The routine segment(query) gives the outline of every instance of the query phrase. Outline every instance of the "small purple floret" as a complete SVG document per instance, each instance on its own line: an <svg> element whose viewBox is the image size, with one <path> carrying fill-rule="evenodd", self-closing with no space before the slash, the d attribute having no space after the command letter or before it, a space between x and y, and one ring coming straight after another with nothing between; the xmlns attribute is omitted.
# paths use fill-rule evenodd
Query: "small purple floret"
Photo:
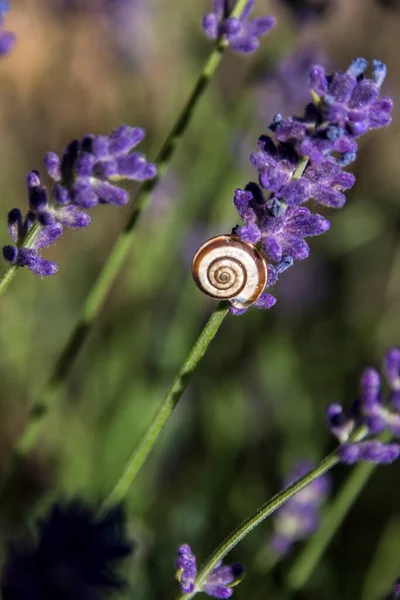
<svg viewBox="0 0 400 600"><path fill-rule="evenodd" d="M214 0L213 5L213 12L208 13L203 17L202 24L203 29L208 38L215 40L224 36L230 48L234 51L238 53L248 54L254 52L259 46L259 37L268 33L272 30L275 25L275 20L273 16L268 16L251 19L249 18L254 6L254 0L248 0L240 16L234 17L229 17L236 5L236 0Z"/></svg>
<svg viewBox="0 0 400 600"><path fill-rule="evenodd" d="M244 576L244 567L240 564L233 564L224 566L220 563L214 570L208 578L206 582L200 590L210 596L219 599L229 598L233 592L232 587L240 582ZM182 593L192 593L195 589L195 581L197 573L196 559L188 544L184 544L179 547L176 562L177 571L176 578L178 579Z"/></svg>

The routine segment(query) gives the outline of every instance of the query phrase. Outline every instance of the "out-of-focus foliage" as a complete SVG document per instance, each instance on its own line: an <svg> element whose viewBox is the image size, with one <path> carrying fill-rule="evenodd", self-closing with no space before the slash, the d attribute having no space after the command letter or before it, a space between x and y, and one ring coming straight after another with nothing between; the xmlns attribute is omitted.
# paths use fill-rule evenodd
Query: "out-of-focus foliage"
<svg viewBox="0 0 400 600"><path fill-rule="evenodd" d="M201 104L185 140L138 227L130 257L93 332L55 405L40 442L14 486L0 520L3 541L33 506L36 513L56 497L79 493L96 501L108 491L211 310L214 302L201 295L190 278L190 259L197 246L212 235L227 232L237 223L232 203L233 191L255 177L247 157L279 106L279 88L267 88L280 61L310 45L326 55L331 66L345 69L353 57L379 58L389 66L384 90L396 100L392 126L365 136L354 170L357 180L344 209L330 216L332 229L320 239L311 240L312 256L283 275L275 291L279 301L270 312L251 310L244 317L227 318L128 498L130 528L139 545L128 573L136 598L173 598L178 592L173 572L177 545L189 542L201 563L234 526L281 487L281 481L299 457L317 461L332 447L323 416L328 402L350 402L357 392L359 374L366 364L377 364L385 348L400 344L400 241L399 98L398 37L400 13L385 10L374 0L338 0L322 20L297 23L279 0L258 4L259 14L275 14L279 24L253 57L227 56ZM0 121L2 244L7 243L6 212L15 206L26 207L25 174L32 169L41 169L46 150L59 151L69 140L89 132L105 134L122 122L147 128L145 150L151 160L178 113L211 46L200 30L201 15L211 8L207 2L152 0L111 1L21 0L13 4L6 25L19 36L13 53L1 61ZM47 255L60 265L58 276L41 281L22 269L1 301L0 358L0 465L4 465L27 416L30 401L37 399L86 295L130 209L105 206L94 211L92 225L85 231L68 232ZM376 567L393 560L398 517L400 464L379 468L336 536L303 595L304 599L346 600L379 598L400 569ZM248 576L234 594L239 598L286 600L285 576L297 549L269 573L266 559L260 559L273 531L268 520L237 548L230 559L244 563ZM333 490L337 489L350 470L342 465L333 472Z"/></svg>

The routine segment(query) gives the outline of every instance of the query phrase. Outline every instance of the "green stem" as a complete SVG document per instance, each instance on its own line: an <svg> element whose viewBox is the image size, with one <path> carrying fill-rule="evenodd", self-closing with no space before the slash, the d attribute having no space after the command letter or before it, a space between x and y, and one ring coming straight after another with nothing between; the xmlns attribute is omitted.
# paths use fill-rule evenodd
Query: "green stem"
<svg viewBox="0 0 400 600"><path fill-rule="evenodd" d="M340 461L336 450L324 459L311 471L304 476L293 483L289 487L277 494L270 500L264 504L252 515L247 519L224 540L211 556L206 565L201 571L196 580L195 585L195 591L181 596L180 600L188 600L194 597L198 593L216 567L237 544L242 540L256 527L279 508L292 497L333 467Z"/></svg>
<svg viewBox="0 0 400 600"><path fill-rule="evenodd" d="M264 504L252 515L247 519L228 536L213 553L207 563L198 576L195 583L195 590L190 593L182 595L179 600L189 600L195 596L202 588L211 574L218 565L235 546L247 536L250 532L291 498L310 484L316 479L328 471L340 462L338 451L340 447L323 459L316 467L282 491L277 494L270 500ZM349 441L356 442L363 440L368 432L367 428L363 426L354 432Z"/></svg>
<svg viewBox="0 0 400 600"><path fill-rule="evenodd" d="M120 477L103 504L102 509L105 510L121 502L126 495L135 477L151 451L169 417L179 401L190 380L193 373L217 332L228 312L230 306L225 302L220 302L208 321L175 378L172 385L165 398L159 407L152 421L129 458Z"/></svg>
<svg viewBox="0 0 400 600"><path fill-rule="evenodd" d="M376 464L366 463L359 463L351 474L341 490L325 511L323 521L319 529L310 539L298 557L289 574L287 579L290 587L295 590L302 588L306 583L326 549L356 500L361 493L376 467ZM392 438L390 432L385 432L380 436L379 440L387 444ZM363 438L352 436L352 442Z"/></svg>
<svg viewBox="0 0 400 600"><path fill-rule="evenodd" d="M331 540L343 521L376 467L376 465L371 463L361 463L356 466L343 487L329 507L325 512L322 524L318 530L310 539L298 557L294 565L290 571L287 579L289 587L295 590L302 588L312 573Z"/></svg>
<svg viewBox="0 0 400 600"><path fill-rule="evenodd" d="M4 293L10 284L17 272L20 267L16 264L12 264L6 268L6 269L0 277L0 296ZM22 248L30 247L33 242L38 234L40 230L41 226L37 223L35 223L30 230L23 241L17 247Z"/></svg>

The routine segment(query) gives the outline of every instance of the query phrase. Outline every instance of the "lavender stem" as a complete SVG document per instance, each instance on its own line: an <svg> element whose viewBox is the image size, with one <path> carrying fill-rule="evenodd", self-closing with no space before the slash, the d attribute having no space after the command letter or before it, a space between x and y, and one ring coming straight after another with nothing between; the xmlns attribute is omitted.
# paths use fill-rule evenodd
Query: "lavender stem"
<svg viewBox="0 0 400 600"><path fill-rule="evenodd" d="M292 497L306 487L316 479L328 471L340 462L338 452L338 448L336 450L323 459L317 466L305 475L294 482L288 487L274 496L264 504L252 515L234 530L220 545L214 552L196 579L194 592L182 595L178 600L189 600L195 596L200 591L210 575L218 565L235 546L241 541L254 529ZM352 441L359 441L363 439L368 431L365 427L362 427L351 436Z"/></svg>
<svg viewBox="0 0 400 600"><path fill-rule="evenodd" d="M166 422L182 396L196 367L207 350L210 343L216 334L229 310L227 302L220 302L212 314L176 376L170 389L158 409L152 421L127 461L122 474L102 505L102 510L106 510L119 503L124 499L134 479L156 442Z"/></svg>

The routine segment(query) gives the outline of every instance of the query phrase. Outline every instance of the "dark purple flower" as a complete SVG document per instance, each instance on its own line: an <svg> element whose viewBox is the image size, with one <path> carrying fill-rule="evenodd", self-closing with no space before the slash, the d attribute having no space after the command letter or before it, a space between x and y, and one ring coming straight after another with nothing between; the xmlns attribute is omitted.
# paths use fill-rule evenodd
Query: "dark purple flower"
<svg viewBox="0 0 400 600"><path fill-rule="evenodd" d="M329 476L325 474L316 479L304 489L299 492L284 504L276 513L274 520L274 535L272 536L271 545L274 552L280 556L287 554L291 548L294 542L307 538L315 532L319 525L319 517L321 504L325 501L330 489L330 480ZM300 461L295 467L289 477L285 482L285 488L304 475L313 468L313 464L306 461Z"/></svg>
<svg viewBox="0 0 400 600"><path fill-rule="evenodd" d="M176 576L179 582L182 593L189 593L193 591L195 587L194 583L197 575L196 559L188 544L184 544L179 547L176 562L177 573Z"/></svg>
<svg viewBox="0 0 400 600"><path fill-rule="evenodd" d="M4 30L3 26L4 20L4 15L9 9L9 3L5 0L1 0L0 3L0 57L4 56L10 53L14 46L15 45L16 37L15 33L8 31Z"/></svg>
<svg viewBox="0 0 400 600"><path fill-rule="evenodd" d="M42 185L38 171L31 171L27 177L28 196L30 209L24 220L19 209L11 210L8 218L10 235L17 246L13 252L8 245L3 250L3 256L8 262L26 267L36 274L42 276L51 275L57 272L57 265L40 257L38 250L51 244L62 232L62 226L74 228L86 228L92 220L86 211L100 204L114 204L120 206L128 202L130 194L116 183L123 179L130 179L140 181L153 178L156 172L155 165L148 162L142 153L130 151L144 138L144 130L123 125L112 132L108 137L87 135L80 140L71 142L64 151L61 160L54 152L47 152L44 163L48 174L54 183L50 196ZM27 244L26 237L35 222L39 232L36 237Z"/></svg>
<svg viewBox="0 0 400 600"><path fill-rule="evenodd" d="M232 587L240 583L244 576L244 567L240 564L235 564L224 566L220 563L214 570L208 578L205 584L197 591L203 592L212 597L222 599L229 598L233 592ZM188 544L184 544L179 547L176 562L177 571L176 578L178 579L182 593L192 593L195 589L195 581L197 574L196 559Z"/></svg>
<svg viewBox="0 0 400 600"><path fill-rule="evenodd" d="M202 24L203 29L209 39L215 39L224 36L230 48L235 52L247 54L255 51L259 45L258 37L265 34L269 33L275 25L275 20L272 16L268 16L251 19L249 17L253 9L255 0L248 0L240 16L234 17L229 17L236 5L236 0L213 0L213 12L208 13L203 17Z"/></svg>
<svg viewBox="0 0 400 600"><path fill-rule="evenodd" d="M63 505L55 504L48 515L37 523L36 535L27 534L22 539L14 541L10 544L3 569L1 583L2 596L4 600L41 600L53 598L63 600L99 600L112 590L121 588L124 583L118 574L117 569L124 558L132 552L132 546L126 535L123 513L120 508L113 509L101 517L97 517L93 509L80 501L76 501Z"/></svg>
<svg viewBox="0 0 400 600"><path fill-rule="evenodd" d="M394 587L394 598L400 598L400 578L395 582Z"/></svg>
<svg viewBox="0 0 400 600"><path fill-rule="evenodd" d="M387 444L373 438L386 429L396 437L400 439L400 405L397 388L398 384L398 370L400 362L400 351L396 348L391 348L384 357L384 369L389 383L392 388L385 403L383 399L380 373L375 369L371 368L364 369L360 383L360 394L353 403L348 415L340 404L333 404L328 407L327 414L328 423L331 431L342 445L339 450L341 461L350 464L359 461L377 462L387 463L395 460L400 452L400 447L396 444ZM358 426L363 426L367 428L367 441L351 442L351 435Z"/></svg>
<svg viewBox="0 0 400 600"><path fill-rule="evenodd" d="M400 445L394 443L386 444L377 440L373 441L366 441L355 443L346 443L339 447L339 456L342 463L349 464L353 464L360 461L369 462L376 464L389 464L398 458L400 454Z"/></svg>

